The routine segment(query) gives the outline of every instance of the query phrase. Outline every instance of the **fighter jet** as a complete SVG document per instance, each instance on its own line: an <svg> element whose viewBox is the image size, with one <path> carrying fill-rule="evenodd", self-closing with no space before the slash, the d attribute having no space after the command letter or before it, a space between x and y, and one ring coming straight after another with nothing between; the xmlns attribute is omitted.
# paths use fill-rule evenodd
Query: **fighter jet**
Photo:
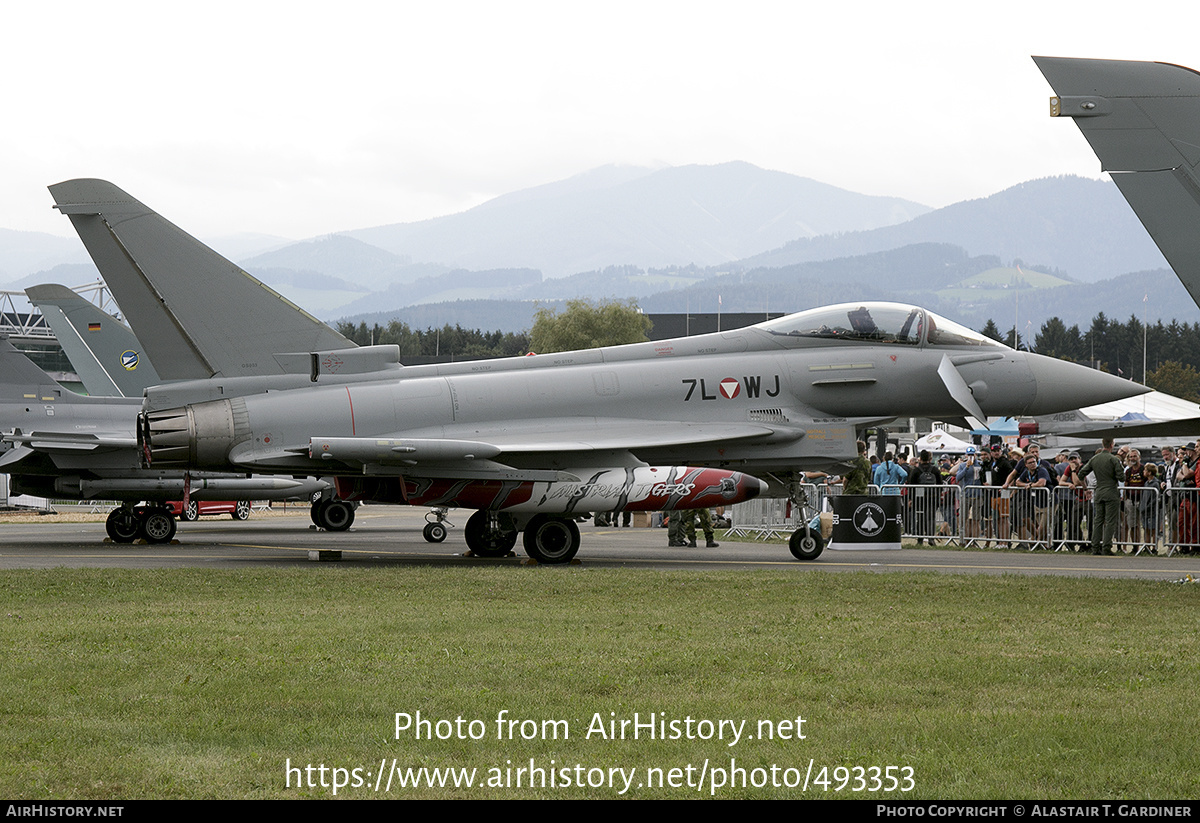
<svg viewBox="0 0 1200 823"><path fill-rule="evenodd" d="M659 342L500 360L403 367L394 346L350 348L304 324L324 350L307 350L267 339L252 360L273 362L276 373L252 377L232 362L244 356L228 344L244 319L230 326L228 317L269 317L274 334L290 327L282 298L109 183L83 179L50 187L60 211L69 214L134 328L146 321L179 339L169 354L149 349L154 364L176 360L199 378L147 389L138 437L151 468L336 475L339 499L474 508L464 534L475 554L507 553L523 531L526 552L544 562L568 562L580 547L571 515L583 511L682 509L727 504L766 492L796 496L798 471L847 463L855 456L856 429L904 416L986 420L988 415L1062 411L1071 405L1139 394L1143 387L1079 366L1010 349L918 307L883 303L850 304L813 310L745 329ZM805 528L793 537L792 554L809 559L821 551ZM217 346L185 330L202 328L226 338Z"/></svg>
<svg viewBox="0 0 1200 823"><path fill-rule="evenodd" d="M1037 56L1033 59L1056 93L1050 100L1050 116L1072 118L1115 183L1195 301L1200 305L1200 244L1196 241L1200 222L1200 72L1169 63L1046 57ZM1200 416L1180 420L1116 425L1073 432L1098 437L1194 436L1200 429Z"/></svg>
<svg viewBox="0 0 1200 823"><path fill-rule="evenodd" d="M647 508L665 508L657 497L698 487L672 478L658 491L662 466L682 466L732 473L706 482L727 489L730 503L742 490L758 494L743 473L776 480L776 492L786 494L798 471L849 462L855 454L856 429L904 416L951 417L1047 413L1142 393L1142 386L1070 363L1014 350L917 306L863 302L820 308L742 329L689 338L478 363L407 367L403 377L233 397L162 410L149 392L138 435L152 467L335 475L341 498L476 508L464 536L478 554L511 547L522 530L527 553L544 562L568 562L579 548L579 538L562 515L581 510L633 508L630 490L647 495Z"/></svg>

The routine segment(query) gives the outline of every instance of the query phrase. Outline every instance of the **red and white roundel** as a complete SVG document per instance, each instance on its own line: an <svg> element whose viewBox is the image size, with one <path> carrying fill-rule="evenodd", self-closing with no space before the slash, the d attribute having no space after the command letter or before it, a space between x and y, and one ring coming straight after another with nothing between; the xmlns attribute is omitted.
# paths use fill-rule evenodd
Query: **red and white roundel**
<svg viewBox="0 0 1200 823"><path fill-rule="evenodd" d="M736 398L740 392L741 385L736 379L730 378L726 378L720 382L719 389L722 395L729 399Z"/></svg>

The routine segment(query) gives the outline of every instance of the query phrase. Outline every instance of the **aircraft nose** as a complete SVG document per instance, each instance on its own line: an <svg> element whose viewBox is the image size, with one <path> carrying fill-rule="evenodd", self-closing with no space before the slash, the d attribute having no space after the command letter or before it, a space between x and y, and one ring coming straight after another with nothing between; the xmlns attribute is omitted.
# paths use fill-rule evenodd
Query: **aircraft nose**
<svg viewBox="0 0 1200 823"><path fill-rule="evenodd" d="M1047 414L1104 403L1148 393L1150 389L1125 379L1077 364L1040 355L1027 353L1027 362L1036 384L1035 398L1027 414L1034 415Z"/></svg>

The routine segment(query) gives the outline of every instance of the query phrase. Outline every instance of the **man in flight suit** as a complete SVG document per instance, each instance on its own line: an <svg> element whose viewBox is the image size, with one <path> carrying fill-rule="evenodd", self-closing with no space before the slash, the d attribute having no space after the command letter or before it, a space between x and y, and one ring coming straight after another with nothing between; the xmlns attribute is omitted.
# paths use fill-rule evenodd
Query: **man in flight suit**
<svg viewBox="0 0 1200 823"><path fill-rule="evenodd" d="M1124 468L1120 460L1112 452L1114 444L1113 439L1104 439L1100 450L1079 470L1079 477L1084 478L1093 472L1097 478L1093 498L1093 515L1089 523L1091 537L1092 555L1110 554L1117 527L1121 503L1119 485L1124 476Z"/></svg>

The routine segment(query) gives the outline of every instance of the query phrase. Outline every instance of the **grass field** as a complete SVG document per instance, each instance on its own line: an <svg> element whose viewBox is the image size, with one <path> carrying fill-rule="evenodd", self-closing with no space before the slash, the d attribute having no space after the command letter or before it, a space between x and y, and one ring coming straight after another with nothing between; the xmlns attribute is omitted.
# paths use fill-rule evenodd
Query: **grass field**
<svg viewBox="0 0 1200 823"><path fill-rule="evenodd" d="M1029 290L1039 290L1071 285L1072 281L1050 274L1034 270L1010 268L994 268L965 279L949 287L937 290L936 294L943 299L978 302L986 301L1012 300L1012 289Z"/></svg>
<svg viewBox="0 0 1200 823"><path fill-rule="evenodd" d="M1077 798L1193 798L1200 792L1194 698L1198 681L1197 587L1162 583L1049 578L872 574L684 573L535 567L359 569L322 566L297 570L205 571L64 570L7 572L0 583L5 698L0 725L0 797L54 799L331 797L331 768L359 769L360 787L339 787L338 797L370 797L379 768L475 768L477 784L492 778L499 787L390 788L391 797L616 797L626 777L607 782L608 769L631 769L630 797L709 796L717 768L768 786L722 786L716 797ZM633 719L677 720L683 739L608 739L586 734L593 720ZM854 792L858 774L834 768L911 767L911 791ZM510 787L530 760L543 769L570 769L570 780L606 777L599 787ZM688 719L746 721L740 741L686 739ZM396 714L479 724L429 726L451 739L415 739L411 729L396 735ZM496 720L504 710L536 739L498 739ZM793 721L773 728L788 739L757 739L760 721ZM769 785L772 766L780 783L809 776L809 790ZM678 768L678 787L646 785ZM811 782L826 765L829 788ZM557 740L541 722L559 720Z"/></svg>

